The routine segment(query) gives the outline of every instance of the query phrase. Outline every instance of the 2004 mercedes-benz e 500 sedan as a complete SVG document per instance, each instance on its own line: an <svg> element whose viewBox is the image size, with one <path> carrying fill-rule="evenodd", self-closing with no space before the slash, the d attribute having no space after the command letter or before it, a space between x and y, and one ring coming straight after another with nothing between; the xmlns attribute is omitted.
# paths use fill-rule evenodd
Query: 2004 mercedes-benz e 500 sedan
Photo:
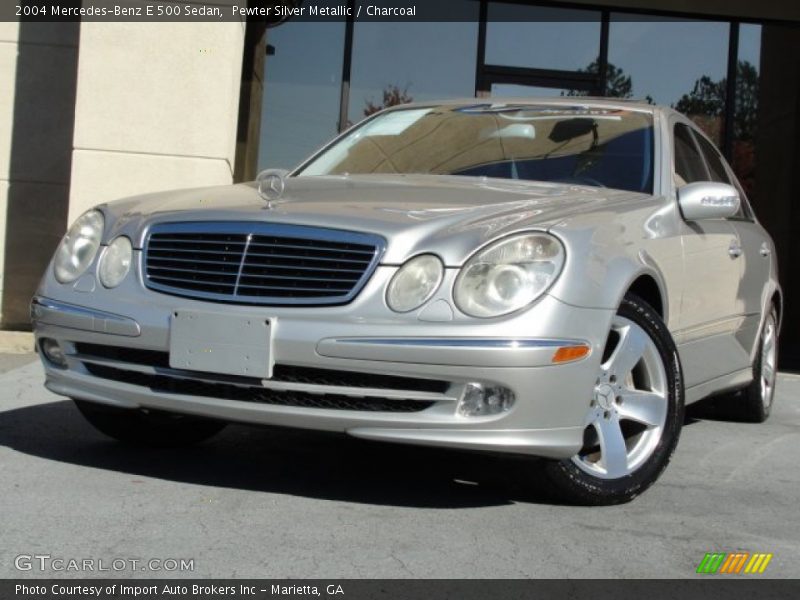
<svg viewBox="0 0 800 600"><path fill-rule="evenodd" d="M290 173L267 171L255 183L152 194L102 204L82 215L64 237L32 303L32 316L48 389L74 399L83 415L102 432L129 443L176 444L203 441L230 421L336 431L365 439L533 455L532 472L550 478L552 488L573 502L603 504L628 501L658 479L677 444L686 403L725 390L727 405L754 422L767 418L774 392L781 301L772 242L755 217L731 169L706 136L687 119L670 109L624 102L567 98L543 101L482 100L401 106L382 111L341 135Z"/></svg>

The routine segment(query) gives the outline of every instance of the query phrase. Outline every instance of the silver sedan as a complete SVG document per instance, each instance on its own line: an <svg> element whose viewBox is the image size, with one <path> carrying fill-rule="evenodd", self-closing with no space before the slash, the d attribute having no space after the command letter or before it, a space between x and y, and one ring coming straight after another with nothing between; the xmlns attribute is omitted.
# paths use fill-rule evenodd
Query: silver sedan
<svg viewBox="0 0 800 600"><path fill-rule="evenodd" d="M608 504L629 501L659 478L677 445L686 403L724 391L729 409L754 422L767 419L774 393L781 300L772 241L755 217L732 170L708 138L692 122L670 109L626 102L568 98L543 101L488 100L408 105L382 111L342 134L292 172L266 171L253 183L146 195L103 204L81 216L64 237L33 301L32 316L48 389L74 399L82 413L102 432L129 443L172 445L202 441L231 421L337 431L363 439L531 455L531 476L547 476L555 490L573 503Z"/></svg>

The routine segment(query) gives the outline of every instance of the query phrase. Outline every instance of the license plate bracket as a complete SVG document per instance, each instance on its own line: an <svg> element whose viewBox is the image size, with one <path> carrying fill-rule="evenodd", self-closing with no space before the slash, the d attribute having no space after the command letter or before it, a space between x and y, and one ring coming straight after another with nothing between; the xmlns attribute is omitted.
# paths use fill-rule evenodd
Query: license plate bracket
<svg viewBox="0 0 800 600"><path fill-rule="evenodd" d="M275 319L257 316L220 313L216 312L180 309L173 312L170 322L169 364L171 368L269 379L272 375L273 364L272 335Z"/></svg>

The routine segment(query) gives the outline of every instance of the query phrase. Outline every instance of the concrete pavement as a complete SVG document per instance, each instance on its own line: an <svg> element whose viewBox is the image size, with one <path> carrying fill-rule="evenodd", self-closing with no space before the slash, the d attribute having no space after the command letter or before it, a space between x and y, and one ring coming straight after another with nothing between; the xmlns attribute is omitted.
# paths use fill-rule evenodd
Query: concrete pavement
<svg viewBox="0 0 800 600"><path fill-rule="evenodd" d="M527 478L530 466L523 460L448 451L368 443L327 434L230 426L214 440L194 448L175 450L132 449L108 440L85 423L71 402L45 391L40 367L33 355L0 360L0 528L0 577L105 576L113 573L17 571L15 556L42 554L65 559L194 559L194 571L181 573L149 572L124 568L118 576L401 578L538 577L692 577L705 552L773 552L766 577L800 577L800 469L796 466L800 442L800 377L781 375L774 413L766 424L756 425L701 418L689 418L671 465L656 486L629 505L605 508L579 508L555 504Z"/></svg>

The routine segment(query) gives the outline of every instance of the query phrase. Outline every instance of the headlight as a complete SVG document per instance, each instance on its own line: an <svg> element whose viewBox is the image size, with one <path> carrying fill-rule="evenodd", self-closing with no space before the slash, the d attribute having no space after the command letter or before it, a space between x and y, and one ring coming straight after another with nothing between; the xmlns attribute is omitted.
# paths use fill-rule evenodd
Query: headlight
<svg viewBox="0 0 800 600"><path fill-rule="evenodd" d="M107 288L112 288L118 286L126 276L130 268L132 256L132 245L128 237L122 236L118 236L104 251L99 262L98 273L101 283Z"/></svg>
<svg viewBox="0 0 800 600"><path fill-rule="evenodd" d="M433 255L428 254L415 257L406 262L394 275L388 287L386 296L387 304L394 312L408 312L420 306L430 298L440 285L444 274L444 268L440 259Z"/></svg>
<svg viewBox="0 0 800 600"><path fill-rule="evenodd" d="M459 309L466 314L475 317L495 317L513 312L530 304L549 288L561 272L565 258L563 246L557 238L545 233L527 233L503 239L482 250L469 259L460 272L455 284L454 299Z"/></svg>
<svg viewBox="0 0 800 600"><path fill-rule="evenodd" d="M91 210L79 217L62 240L56 251L54 262L54 274L57 280L62 283L68 283L75 280L88 269L95 257L100 246L104 225L104 218L101 212L96 210Z"/></svg>

